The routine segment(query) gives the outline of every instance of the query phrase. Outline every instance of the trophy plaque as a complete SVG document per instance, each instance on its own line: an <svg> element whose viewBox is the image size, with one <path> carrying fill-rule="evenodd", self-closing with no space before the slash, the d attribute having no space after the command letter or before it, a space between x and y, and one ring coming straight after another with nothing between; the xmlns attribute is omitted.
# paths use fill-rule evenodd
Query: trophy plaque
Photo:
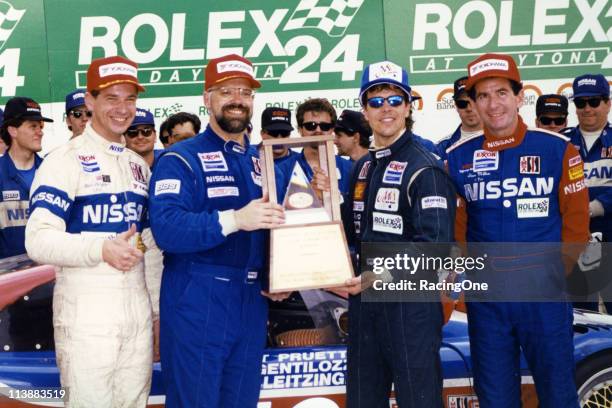
<svg viewBox="0 0 612 408"><path fill-rule="evenodd" d="M268 197L271 202L278 203L279 188L283 188L285 192L282 204L285 209L285 224L270 230L270 264L268 282L268 289L270 293L286 292L296 290L317 289L341 286L354 275L349 252L340 215L340 198L333 140L333 136L314 136L312 137L263 141L260 153L263 195ZM299 162L295 162L287 187L276 185L272 146L283 145L290 147L318 146L319 156L319 166L330 178L330 191L317 192L312 186Z"/></svg>

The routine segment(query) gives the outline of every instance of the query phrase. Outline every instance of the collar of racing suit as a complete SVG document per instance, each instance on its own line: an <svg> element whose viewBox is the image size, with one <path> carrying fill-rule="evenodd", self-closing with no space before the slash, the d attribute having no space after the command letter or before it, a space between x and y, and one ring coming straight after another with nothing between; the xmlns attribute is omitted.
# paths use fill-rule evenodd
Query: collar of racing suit
<svg viewBox="0 0 612 408"><path fill-rule="evenodd" d="M502 138L497 137L491 134L489 130L485 127L484 132L485 139L483 143L483 149L491 151L501 151L506 149L515 147L521 144L527 131L527 127L519 114L517 127L512 135Z"/></svg>
<svg viewBox="0 0 612 408"><path fill-rule="evenodd" d="M391 144L385 148L377 149L374 147L369 148L369 153L373 160L373 161L377 161L386 157L390 156L395 152L400 150L404 145L412 140L412 133L409 129L404 129L404 131L399 138L398 138Z"/></svg>
<svg viewBox="0 0 612 408"><path fill-rule="evenodd" d="M110 142L94 130L90 122L88 122L82 136L89 138L104 151L108 154L116 156L121 154L126 148L125 140L124 136L121 136L121 143Z"/></svg>

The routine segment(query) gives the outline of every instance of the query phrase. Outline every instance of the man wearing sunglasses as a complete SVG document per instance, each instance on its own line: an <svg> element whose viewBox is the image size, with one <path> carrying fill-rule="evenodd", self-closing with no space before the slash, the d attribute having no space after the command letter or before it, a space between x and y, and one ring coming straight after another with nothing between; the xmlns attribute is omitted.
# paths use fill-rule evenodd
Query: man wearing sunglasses
<svg viewBox="0 0 612 408"><path fill-rule="evenodd" d="M425 242L452 242L455 213L455 194L451 181L438 159L425 148L412 134L411 103L411 91L406 70L388 60L367 66L362 76L360 96L364 114L373 132L373 142L369 153L355 163L347 206L350 212L349 219L344 220L350 245L358 249L360 242L386 242L391 241L408 243ZM442 407L442 379L439 354L443 321L442 309L437 293L425 294L425 300L410 302L374 302L364 300L368 292L361 294L372 285L367 272L348 281L345 288L349 293L349 328L347 394L347 408L387 407L393 383L398 407ZM420 279L437 280L436 272L420 270L417 275ZM400 281L405 276L395 275L385 280Z"/></svg>
<svg viewBox="0 0 612 408"><path fill-rule="evenodd" d="M71 139L82 134L84 131L86 125L91 118L92 112L88 110L85 104L85 89L77 89L66 95L65 100L66 123L69 129L72 133Z"/></svg>
<svg viewBox="0 0 612 408"><path fill-rule="evenodd" d="M296 118L298 126L298 131L301 137L306 137L326 135L333 135L333 132L337 117L335 109L327 99L323 98L312 98L305 101L299 105L296 111ZM313 179L314 172L313 169L318 168L319 162L319 154L317 146L306 146L296 157L295 161L299 163L310 181ZM352 164L349 160L336 155L336 165L337 169L339 190L343 195L348 192L349 182L349 177Z"/></svg>
<svg viewBox="0 0 612 408"><path fill-rule="evenodd" d="M565 96L556 94L548 94L546 95L542 95L537 99L536 106L536 127L555 132L559 132L563 129L567 127L568 105L568 101Z"/></svg>
<svg viewBox="0 0 612 408"><path fill-rule="evenodd" d="M577 147L584 162L584 173L589 195L590 233L602 233L602 242L607 243L612 242L612 126L609 121L611 107L610 94L610 86L605 76L600 74L585 74L575 78L573 82L573 102L575 106L578 120L578 126L567 130L564 135L570 137L571 143ZM604 244L603 255L598 272L598 276L606 277L607 288L602 289L601 293L608 313L612 313L612 284L610 284L611 267L609 244ZM580 306L594 310L598 310L598 301L580 303Z"/></svg>
<svg viewBox="0 0 612 408"><path fill-rule="evenodd" d="M157 137L155 129L154 117L151 112L144 109L137 108L133 122L124 134L127 147L142 157L151 169L155 161L163 150L155 150L154 148Z"/></svg>
<svg viewBox="0 0 612 408"><path fill-rule="evenodd" d="M518 113L524 99L523 85L516 63L510 55L484 54L469 63L466 90L483 123L483 134L459 141L447 149L447 167L459 194L464 201L467 215L466 242L471 243L488 243L485 250L488 255L484 270L489 288L486 292L466 294L470 343L476 392L481 408L517 407L521 405L521 374L519 370L519 356L523 353L533 376L540 407L578 407L574 376L574 366L571 304L565 301L560 289L565 278L565 268L561 255L576 256L572 247L558 248L559 243L573 244L580 249L588 240L587 219L587 195L585 190L580 155L567 139L556 133L529 129ZM551 243L547 248L529 248L538 242ZM502 242L530 244L517 246L493 244Z"/></svg>
<svg viewBox="0 0 612 408"><path fill-rule="evenodd" d="M466 75L454 81L454 89L453 98L456 111L460 117L461 123L453 133L445 138L440 140L437 145L437 153L443 161L446 159L446 149L462 138L463 139L482 133L482 123L478 114L474 107L473 103L469 98L464 88L468 78Z"/></svg>
<svg viewBox="0 0 612 408"><path fill-rule="evenodd" d="M268 107L262 112L261 119L261 124L262 128L260 133L262 140L272 140L280 138L288 138L294 129L291 123L291 110L278 107ZM274 162L279 163L292 158L295 158L299 154L285 146L275 146L273 149Z"/></svg>

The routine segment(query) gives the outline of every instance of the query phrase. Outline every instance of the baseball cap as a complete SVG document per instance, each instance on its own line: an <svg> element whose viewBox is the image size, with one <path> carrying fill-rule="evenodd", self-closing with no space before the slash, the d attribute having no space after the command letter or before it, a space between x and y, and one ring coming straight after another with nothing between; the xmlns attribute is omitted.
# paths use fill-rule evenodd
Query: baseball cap
<svg viewBox="0 0 612 408"><path fill-rule="evenodd" d="M275 107L267 107L262 113L261 119L262 129L269 131L275 131L280 130L293 131L294 129L291 123L291 111L287 109Z"/></svg>
<svg viewBox="0 0 612 408"><path fill-rule="evenodd" d="M610 86L603 74L585 74L575 78L572 85L573 91L573 98L589 96L603 96L610 97Z"/></svg>
<svg viewBox="0 0 612 408"><path fill-rule="evenodd" d="M12 120L20 119L36 121L53 122L53 120L42 116L40 105L31 98L23 97L15 97L8 100L5 106L4 115L4 122Z"/></svg>
<svg viewBox="0 0 612 408"><path fill-rule="evenodd" d="M65 109L66 113L70 112L73 109L79 106L85 106L85 89L77 89L73 91L66 95L65 100Z"/></svg>
<svg viewBox="0 0 612 408"><path fill-rule="evenodd" d="M479 81L486 78L500 77L505 78L518 83L521 83L520 75L516 64L514 60L510 55L487 53L482 55L468 64L468 79L466 83L466 91L468 91Z"/></svg>
<svg viewBox="0 0 612 408"><path fill-rule="evenodd" d="M456 99L455 100L461 96L461 94L466 92L466 84L468 79L467 75L457 79L454 83L454 88L453 99Z"/></svg>
<svg viewBox="0 0 612 408"><path fill-rule="evenodd" d="M542 95L537 99L536 106L536 116L538 117L545 113L560 113L568 116L568 101L566 97L562 95L554 94L545 94L547 95Z"/></svg>
<svg viewBox="0 0 612 408"><path fill-rule="evenodd" d="M133 121L129 128L133 128L139 125L148 125L155 126L153 114L149 111L141 108L137 108L135 116Z"/></svg>
<svg viewBox="0 0 612 408"><path fill-rule="evenodd" d="M336 131L343 131L348 134L360 133L358 134L368 137L372 133L368 131L364 125L365 120L364 116L361 112L350 110L344 110L341 114L336 123L335 128Z"/></svg>
<svg viewBox="0 0 612 408"><path fill-rule="evenodd" d="M205 72L205 90L208 90L215 85L226 80L238 78L244 78L248 80L253 88L261 88L261 83L256 80L252 63L247 59L236 54L230 54L225 56L209 60Z"/></svg>
<svg viewBox="0 0 612 408"><path fill-rule="evenodd" d="M396 86L403 90L412 101L411 88L409 84L407 71L395 63L388 61L383 61L368 65L364 71L362 77L359 97L361 101L365 93L371 88L380 84L387 84Z"/></svg>
<svg viewBox="0 0 612 408"><path fill-rule="evenodd" d="M138 71L138 65L134 62L126 58L119 56L114 56L93 60L90 65L87 72L87 91L98 90L117 84L126 83L135 85L140 92L144 92L145 88L139 83L137 75Z"/></svg>

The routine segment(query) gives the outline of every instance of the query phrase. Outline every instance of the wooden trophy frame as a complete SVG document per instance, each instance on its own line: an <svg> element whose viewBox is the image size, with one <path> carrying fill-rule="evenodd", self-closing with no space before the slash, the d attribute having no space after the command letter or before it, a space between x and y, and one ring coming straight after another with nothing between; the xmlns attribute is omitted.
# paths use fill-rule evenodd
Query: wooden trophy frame
<svg viewBox="0 0 612 408"><path fill-rule="evenodd" d="M278 203L278 193L276 183L273 152L273 146L301 147L317 145L319 153L319 167L330 177L330 191L324 191L322 195L323 206L329 217L329 221L294 223L270 229L270 259L268 285L268 291L272 293L343 286L347 279L354 277L354 273L341 218L338 182L333 135L270 140L263 141L260 150L260 160L262 172L262 183L263 197L267 196L270 202Z"/></svg>

